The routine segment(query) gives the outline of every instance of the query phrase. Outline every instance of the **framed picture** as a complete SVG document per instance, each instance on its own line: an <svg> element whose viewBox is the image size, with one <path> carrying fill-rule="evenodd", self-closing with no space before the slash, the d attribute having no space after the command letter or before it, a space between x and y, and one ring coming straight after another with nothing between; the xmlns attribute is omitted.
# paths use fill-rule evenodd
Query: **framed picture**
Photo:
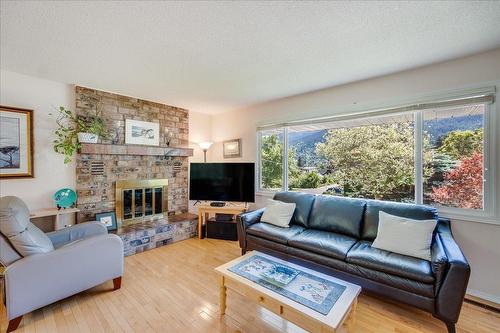
<svg viewBox="0 0 500 333"><path fill-rule="evenodd" d="M232 140L228 140L223 142L223 157L226 158L232 158L241 157L241 139L236 139Z"/></svg>
<svg viewBox="0 0 500 333"><path fill-rule="evenodd" d="M30 178L34 177L33 154L33 110L10 107L0 106L0 178Z"/></svg>
<svg viewBox="0 0 500 333"><path fill-rule="evenodd" d="M147 145L158 146L160 134L159 129L159 123L147 122L129 119L125 119L125 143L128 144Z"/></svg>
<svg viewBox="0 0 500 333"><path fill-rule="evenodd" d="M110 212L96 214L96 221L98 221L105 225L109 231L115 230L117 229L117 225L116 216L114 211Z"/></svg>

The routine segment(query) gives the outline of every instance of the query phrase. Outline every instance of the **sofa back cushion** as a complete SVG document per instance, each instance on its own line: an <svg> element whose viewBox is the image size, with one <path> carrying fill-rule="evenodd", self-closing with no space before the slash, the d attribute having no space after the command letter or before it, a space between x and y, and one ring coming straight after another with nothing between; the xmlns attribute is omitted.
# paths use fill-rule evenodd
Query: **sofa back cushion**
<svg viewBox="0 0 500 333"><path fill-rule="evenodd" d="M295 211L289 224L301 225L299 226L308 227L308 221L312 206L315 199L315 195L306 193L296 192L277 192L274 196L274 200L278 200L284 202L291 203L295 203L296 205Z"/></svg>
<svg viewBox="0 0 500 333"><path fill-rule="evenodd" d="M54 250L53 244L48 237L43 232L30 222L30 215L28 207L20 198L12 196L0 197L0 233L7 238L10 243L19 254L25 257L30 255L50 252Z"/></svg>
<svg viewBox="0 0 500 333"><path fill-rule="evenodd" d="M437 219L438 217L436 209L430 206L405 203L371 200L367 200L361 236L363 240L373 241L377 235L379 216L379 212L382 211L389 214L412 219L421 220Z"/></svg>
<svg viewBox="0 0 500 333"><path fill-rule="evenodd" d="M318 195L315 200L312 208L308 226L313 229L338 233L357 238L360 238L362 222L366 204L366 200L335 196L323 195Z"/></svg>

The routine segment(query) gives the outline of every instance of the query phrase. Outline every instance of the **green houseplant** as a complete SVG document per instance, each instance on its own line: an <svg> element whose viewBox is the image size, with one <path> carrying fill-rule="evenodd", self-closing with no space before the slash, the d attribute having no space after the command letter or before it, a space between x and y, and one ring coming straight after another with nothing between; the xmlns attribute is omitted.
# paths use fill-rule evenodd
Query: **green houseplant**
<svg viewBox="0 0 500 333"><path fill-rule="evenodd" d="M58 108L58 114L56 121L58 127L55 132L56 138L53 142L55 151L65 156L64 163L66 164L70 162L72 157L77 150L81 147L81 143L96 143L99 138L108 138L108 133L105 122L104 120L97 111L85 116L77 115L72 111L62 106Z"/></svg>

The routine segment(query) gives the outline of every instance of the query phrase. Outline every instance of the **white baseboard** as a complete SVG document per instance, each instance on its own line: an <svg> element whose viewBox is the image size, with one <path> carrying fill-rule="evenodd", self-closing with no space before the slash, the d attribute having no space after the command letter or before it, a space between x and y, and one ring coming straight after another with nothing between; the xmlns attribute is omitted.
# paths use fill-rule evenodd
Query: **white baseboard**
<svg viewBox="0 0 500 333"><path fill-rule="evenodd" d="M500 296L493 295L482 292L483 291L472 290L468 289L466 293L466 299L468 294L469 295L470 295L477 298L490 302L498 304L500 307Z"/></svg>

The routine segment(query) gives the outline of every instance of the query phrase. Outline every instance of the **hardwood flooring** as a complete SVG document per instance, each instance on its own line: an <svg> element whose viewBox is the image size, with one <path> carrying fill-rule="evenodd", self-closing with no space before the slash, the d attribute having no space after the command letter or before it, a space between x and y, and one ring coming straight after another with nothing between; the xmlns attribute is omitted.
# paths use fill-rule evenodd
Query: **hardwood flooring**
<svg viewBox="0 0 500 333"><path fill-rule="evenodd" d="M111 281L92 289L43 308L25 316L17 332L22 333L96 332L285 332L297 333L305 331L255 304L247 302L242 296L228 292L226 316L220 319L219 313L219 280L213 268L238 256L240 252L236 243L209 239L199 240L194 238L125 258L125 273L120 291L112 291L113 285ZM363 294L359 300L355 333L381 332L408 333L425 332L446 332L444 324L426 313L407 306L386 302ZM464 304L456 332L482 333L500 332L500 314L469 304ZM0 330L5 333L7 323L5 311L2 305L0 316Z"/></svg>

